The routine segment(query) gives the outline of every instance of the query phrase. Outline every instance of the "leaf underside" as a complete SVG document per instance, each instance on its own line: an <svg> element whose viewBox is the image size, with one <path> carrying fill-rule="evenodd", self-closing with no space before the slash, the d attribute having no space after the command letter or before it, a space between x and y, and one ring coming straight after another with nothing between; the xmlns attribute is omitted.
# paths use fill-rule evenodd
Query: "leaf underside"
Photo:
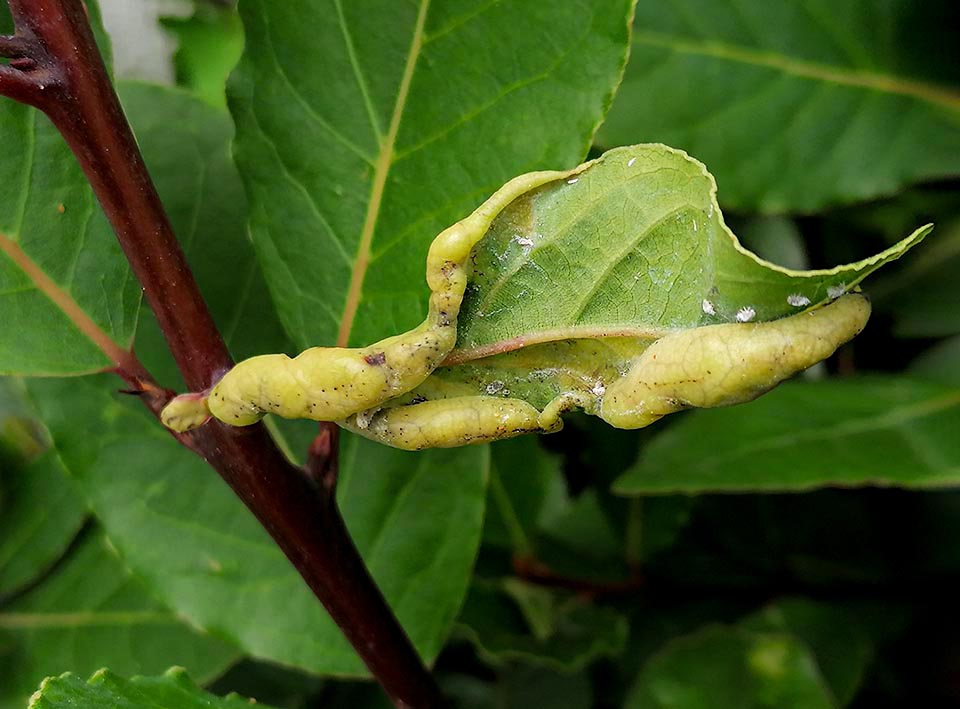
<svg viewBox="0 0 960 709"><path fill-rule="evenodd" d="M458 324L458 344L445 363L417 392L429 397L482 394L524 399L540 408L562 391L611 383L653 340L682 330L718 324L772 321L823 304L857 288L862 279L919 243L933 228L928 224L878 255L827 270L797 271L766 262L744 248L724 222L716 197L716 184L704 165L680 151L656 143L615 149L558 179L517 198L500 214L472 254L473 269Z"/></svg>

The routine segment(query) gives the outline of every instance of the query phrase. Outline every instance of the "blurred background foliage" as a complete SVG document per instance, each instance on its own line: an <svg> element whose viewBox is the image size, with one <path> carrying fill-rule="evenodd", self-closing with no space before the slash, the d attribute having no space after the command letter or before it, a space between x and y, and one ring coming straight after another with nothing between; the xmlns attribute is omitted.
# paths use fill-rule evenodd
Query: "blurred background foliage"
<svg viewBox="0 0 960 709"><path fill-rule="evenodd" d="M630 65L594 150L637 142L666 142L704 161L717 178L727 220L750 249L793 269L825 267L875 253L927 221L938 225L923 247L866 284L876 309L867 331L830 360L756 403L735 409L692 413L636 433L616 430L588 417L572 416L562 435L509 441L492 446L482 538L465 599L434 667L445 690L463 707L835 707L940 706L960 704L960 491L960 207L960 9L955 1L639 0ZM0 707L18 707L43 677L71 670L85 677L103 665L120 675L159 674L170 665L185 665L194 679L216 694L235 692L278 707L378 707L386 701L369 682L318 676L295 663L253 659L228 628L193 628L174 604L117 553L34 413L51 395L0 379ZM117 77L175 83L224 118L226 79L243 52L243 24L229 1L102 2L105 25L112 36ZM284 347L284 334L274 331L234 348ZM243 203L236 178L221 180L226 203ZM294 427L285 433L299 451L310 430ZM172 385L167 362L149 362ZM147 318L144 342L158 336Z"/></svg>

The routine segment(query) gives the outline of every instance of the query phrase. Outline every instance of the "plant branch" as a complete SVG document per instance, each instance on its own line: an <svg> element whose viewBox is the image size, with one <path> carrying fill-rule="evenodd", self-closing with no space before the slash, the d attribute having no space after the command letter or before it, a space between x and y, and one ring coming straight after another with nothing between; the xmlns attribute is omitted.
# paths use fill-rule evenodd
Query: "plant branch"
<svg viewBox="0 0 960 709"><path fill-rule="evenodd" d="M200 391L214 384L233 363L183 255L100 58L81 0L9 0L17 34L0 37L0 55L11 60L0 66L0 94L34 106L46 113L67 141L90 182L139 281L189 388ZM295 566L397 706L436 707L440 701L436 685L369 574L346 529L335 499L336 439L330 436L317 450L310 467L316 478L289 463L261 424L239 430L213 422L179 439L206 459L250 509ZM147 373L125 371L123 362L116 371L142 394L152 383ZM157 414L157 397L144 397L153 412Z"/></svg>

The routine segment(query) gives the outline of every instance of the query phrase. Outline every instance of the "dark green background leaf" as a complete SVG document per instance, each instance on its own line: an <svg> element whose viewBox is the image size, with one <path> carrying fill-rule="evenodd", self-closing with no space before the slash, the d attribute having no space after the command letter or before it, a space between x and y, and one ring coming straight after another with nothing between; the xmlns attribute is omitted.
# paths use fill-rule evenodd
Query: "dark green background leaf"
<svg viewBox="0 0 960 709"><path fill-rule="evenodd" d="M624 495L676 492L801 490L830 485L895 485L909 487L954 486L960 479L960 446L954 433L960 425L960 390L906 378L879 377L788 383L747 406L694 412L663 432L643 448L638 463L615 482L614 491Z"/></svg>
<svg viewBox="0 0 960 709"><path fill-rule="evenodd" d="M80 490L66 474L54 451L46 451L32 461L6 467L0 462L0 490L2 494L0 505L0 599L26 585L48 568L60 557L79 530L87 514L87 507Z"/></svg>
<svg viewBox="0 0 960 709"><path fill-rule="evenodd" d="M94 533L87 536L65 563L28 595L0 609L0 633L13 642L12 647L0 651L0 708L21 709L43 677L68 670L87 675L107 663L123 674L160 672L176 662L188 667L202 681L219 673L237 657L237 650L186 625L180 615L154 600L145 587L125 570L100 533Z"/></svg>
<svg viewBox="0 0 960 709"><path fill-rule="evenodd" d="M485 660L496 665L519 663L566 672L576 671L599 658L613 656L621 652L626 642L628 628L626 619L613 609L601 607L567 592L561 592L524 583L516 579L506 579L500 582L475 581L457 623L457 635L471 641Z"/></svg>
<svg viewBox="0 0 960 709"><path fill-rule="evenodd" d="M880 3L869 0L668 0L638 4L631 57L625 81L598 139L604 147L657 140L686 150L709 165L720 183L720 202L731 207L769 212L818 210L826 205L886 195L913 181L957 175L960 169L960 72L951 50L958 20L955 3L900 0Z"/></svg>
<svg viewBox="0 0 960 709"><path fill-rule="evenodd" d="M736 627L707 627L696 634L674 640L652 659L641 672L626 704L631 709L706 709L716 707L736 707L747 709L766 707L802 707L806 709L831 709L836 705L809 651L789 634L752 632Z"/></svg>

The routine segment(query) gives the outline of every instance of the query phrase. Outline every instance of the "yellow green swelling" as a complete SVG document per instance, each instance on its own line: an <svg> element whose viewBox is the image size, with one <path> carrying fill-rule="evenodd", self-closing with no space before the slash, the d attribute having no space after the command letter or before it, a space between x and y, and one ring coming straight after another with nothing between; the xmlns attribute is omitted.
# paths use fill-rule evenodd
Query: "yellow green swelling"
<svg viewBox="0 0 960 709"><path fill-rule="evenodd" d="M614 427L630 429L644 427L666 415L685 408L725 406L752 400L791 376L830 356L837 348L859 334L870 316L870 302L861 294L850 294L822 307L774 321L752 324L724 324L695 328L666 335L641 351L625 373L599 386L562 392L540 412L524 400L491 396L457 396L363 412L339 423L348 429L382 443L407 450L457 446L507 438L529 432L549 433L562 428L561 413L575 406L598 415Z"/></svg>
<svg viewBox="0 0 960 709"><path fill-rule="evenodd" d="M532 189L585 168L581 166L570 172L534 172L512 179L469 216L440 233L429 248L425 276L431 292L428 315L418 328L363 348L310 348L294 358L281 354L259 356L243 361L231 370L208 392L176 396L161 412L161 421L170 429L181 432L195 428L213 417L237 427L253 424L269 412L287 418L305 418L321 421L337 421L377 406L418 386L446 357L456 344L457 320L467 281L466 267L471 250L486 233L493 219L513 200Z"/></svg>

